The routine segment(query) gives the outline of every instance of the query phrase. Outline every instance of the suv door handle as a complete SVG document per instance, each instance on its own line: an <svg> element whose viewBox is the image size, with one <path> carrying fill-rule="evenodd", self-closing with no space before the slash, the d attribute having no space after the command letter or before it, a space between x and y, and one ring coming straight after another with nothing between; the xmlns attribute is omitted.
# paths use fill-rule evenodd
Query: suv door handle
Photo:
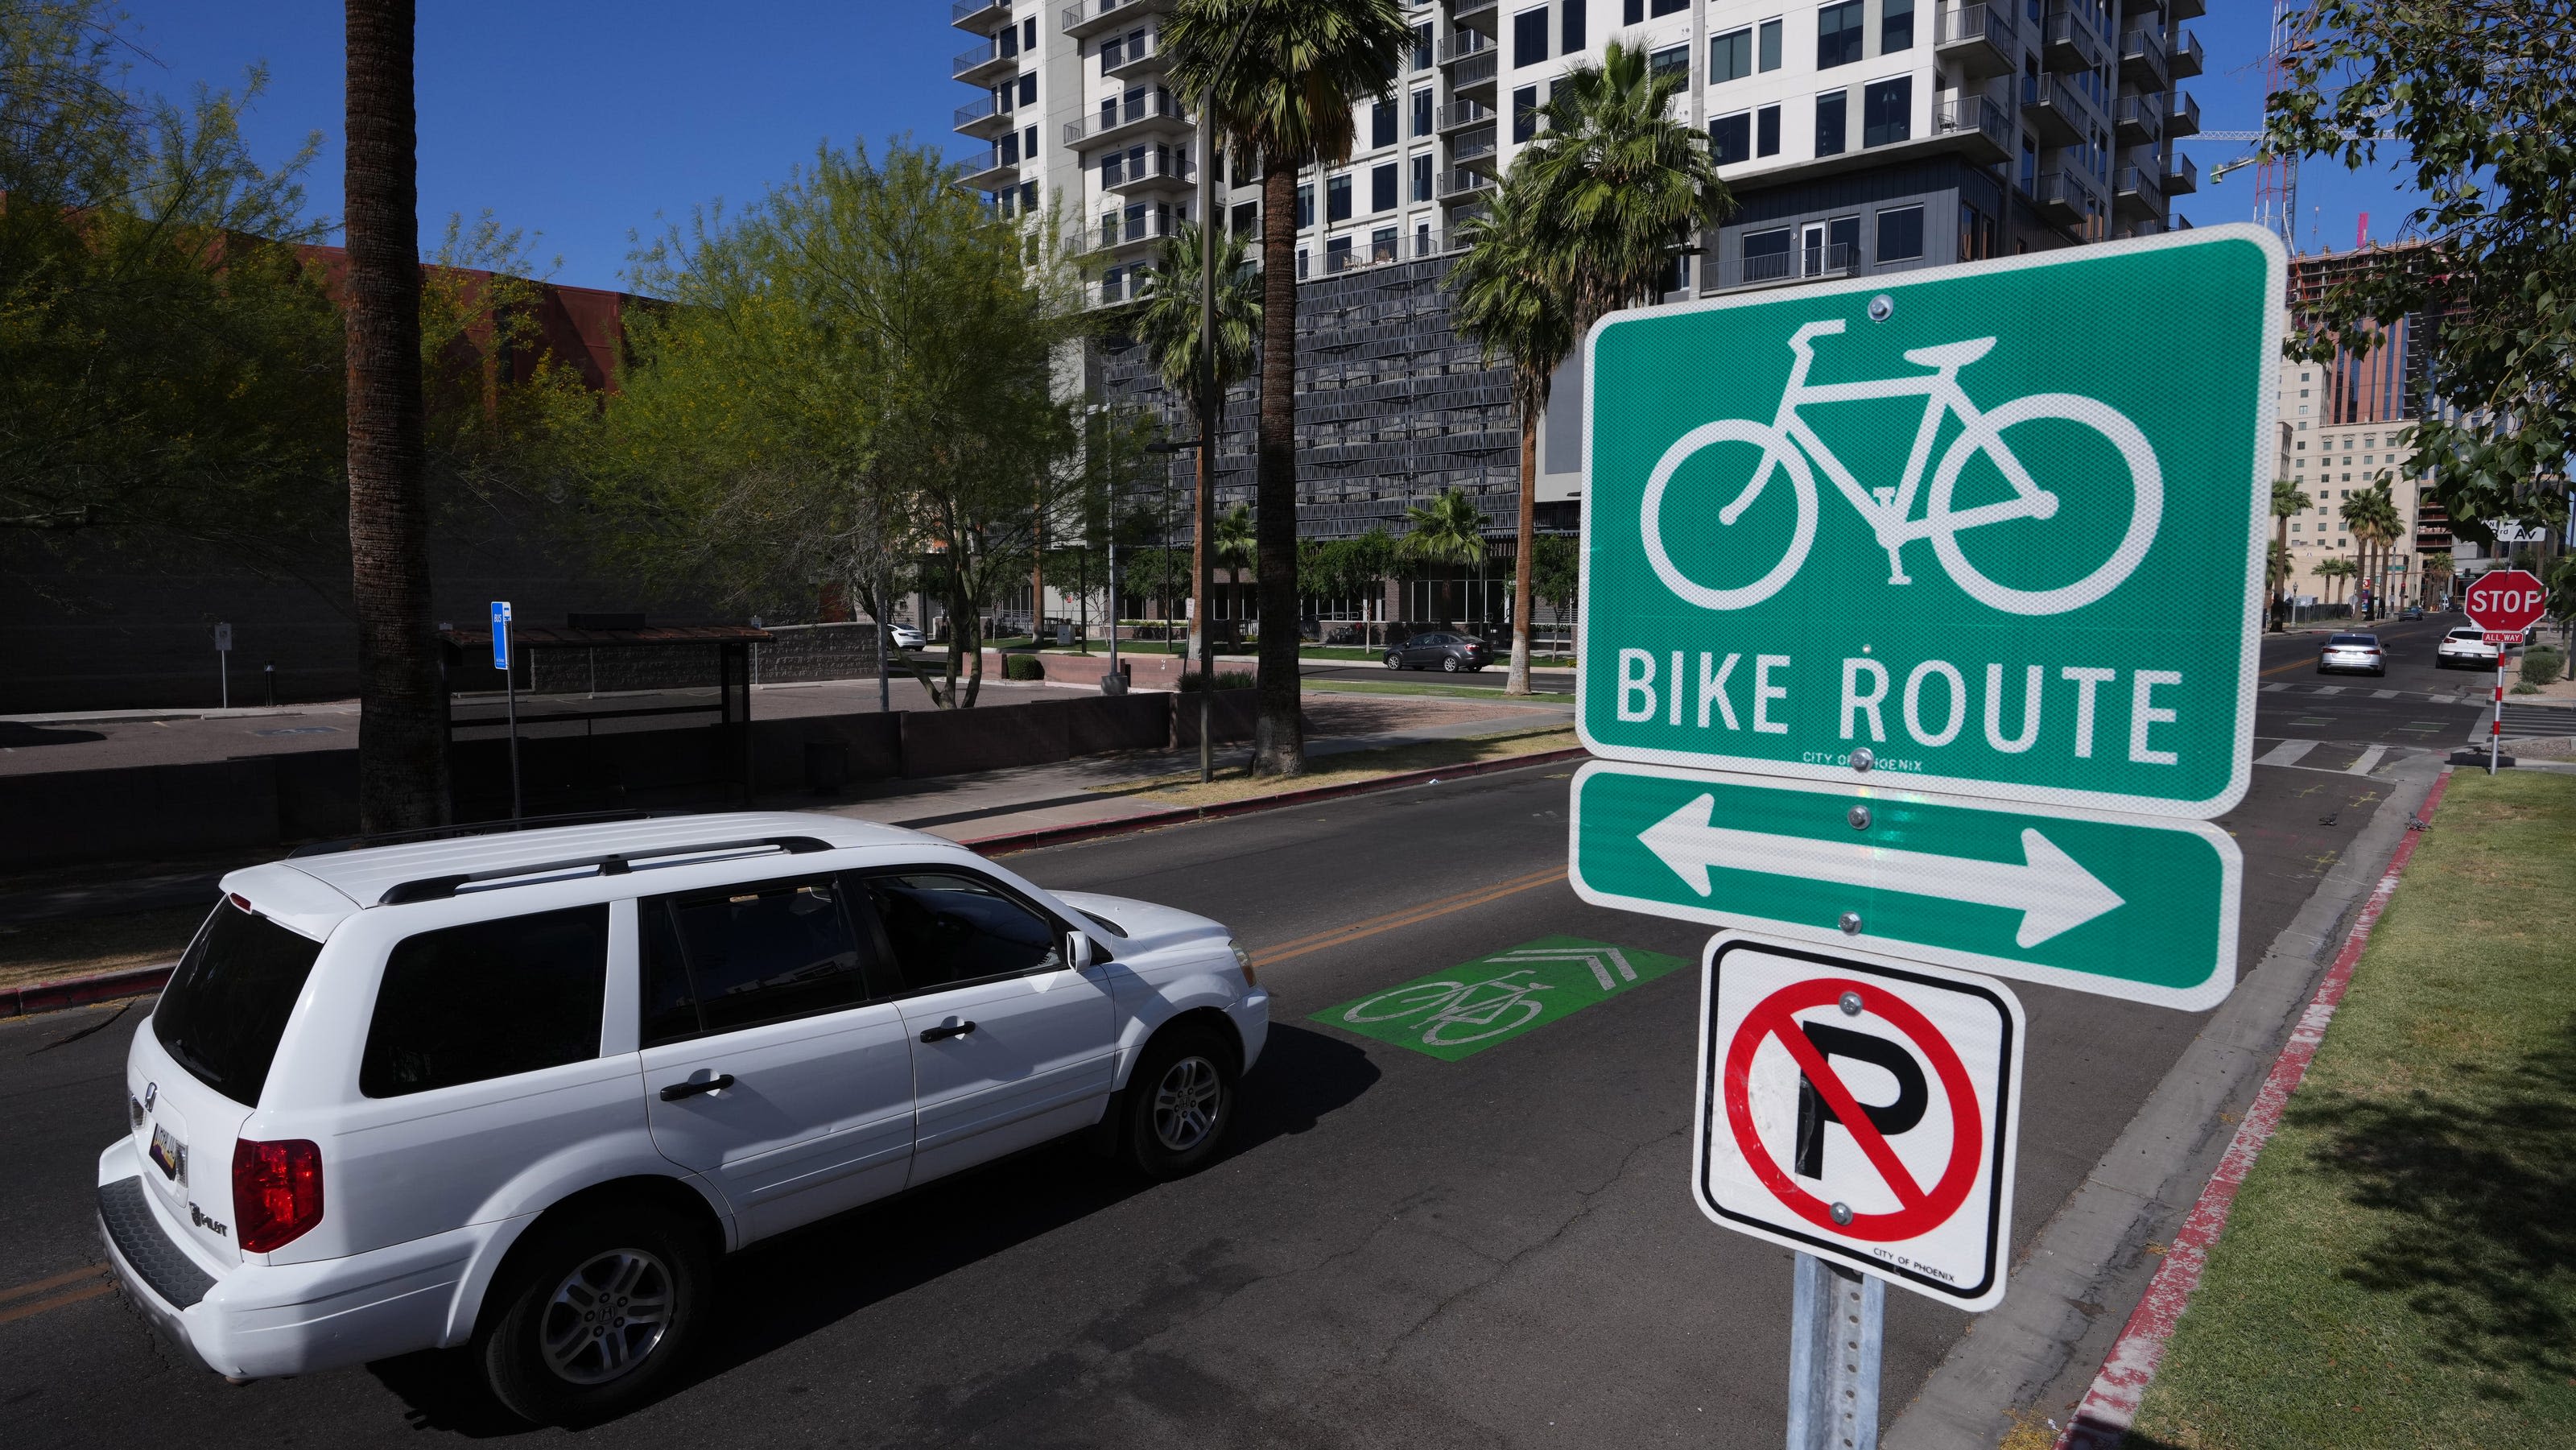
<svg viewBox="0 0 2576 1450"><path fill-rule="evenodd" d="M970 1020L961 1022L943 1024L923 1030L919 1035L919 1041L928 1044L973 1033L978 1025Z"/></svg>
<svg viewBox="0 0 2576 1450"><path fill-rule="evenodd" d="M678 1101L701 1094L718 1091L731 1087L736 1080L731 1074L720 1074L710 1078L686 1081L670 1084L660 1090L660 1098L664 1101Z"/></svg>

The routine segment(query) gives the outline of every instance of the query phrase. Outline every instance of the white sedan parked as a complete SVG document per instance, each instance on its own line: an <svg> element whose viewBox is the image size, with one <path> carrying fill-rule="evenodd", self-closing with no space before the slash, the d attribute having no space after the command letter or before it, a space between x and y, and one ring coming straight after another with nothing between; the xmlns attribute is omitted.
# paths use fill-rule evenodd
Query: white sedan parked
<svg viewBox="0 0 2576 1450"><path fill-rule="evenodd" d="M2494 668L2498 662L2502 646L2485 642L2483 631L2474 627L2463 627L2449 630L2437 646L2436 668L2463 666Z"/></svg>

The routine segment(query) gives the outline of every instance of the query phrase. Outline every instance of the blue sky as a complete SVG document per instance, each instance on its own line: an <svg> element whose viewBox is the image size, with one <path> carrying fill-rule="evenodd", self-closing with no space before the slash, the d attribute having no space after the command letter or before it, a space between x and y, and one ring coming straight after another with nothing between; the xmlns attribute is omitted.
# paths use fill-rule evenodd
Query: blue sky
<svg viewBox="0 0 2576 1450"><path fill-rule="evenodd" d="M905 134L958 151L969 145L948 130L951 111L972 93L947 79L949 57L974 41L946 25L946 0L743 0L726 7L639 0L604 7L547 0L450 0L421 7L417 73L423 246L432 245L448 214L493 210L503 223L541 235L532 250L561 283L620 286L633 234L715 198L749 202L811 155L817 143ZM312 211L335 218L340 210L341 0L276 0L211 6L203 0L125 0L137 41L152 58L132 71L134 87L182 96L199 83L233 87L249 64L266 62L272 89L249 123L254 147L273 162L319 130L325 146L307 182ZM2194 28L2207 51L2208 73L2185 87L2199 98L2207 130L2258 126L2269 8L2220 0ZM2339 251L2353 246L2359 212L2369 212L2372 238L2387 242L2409 205L2391 172L2355 176L2312 163L2302 176L2300 246L2315 238ZM2182 147L2201 166L2202 190L2178 208L2200 225L2251 217L2251 167L2212 187L2208 172L2249 149L2240 143L2194 140Z"/></svg>

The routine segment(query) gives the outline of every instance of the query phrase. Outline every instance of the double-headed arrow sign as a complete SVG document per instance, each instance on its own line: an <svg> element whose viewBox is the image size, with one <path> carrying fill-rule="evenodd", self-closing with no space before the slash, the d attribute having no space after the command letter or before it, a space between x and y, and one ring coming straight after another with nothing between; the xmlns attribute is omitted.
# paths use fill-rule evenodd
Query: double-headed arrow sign
<svg viewBox="0 0 2576 1450"><path fill-rule="evenodd" d="M1577 892L1595 903L1749 928L1818 943L1862 943L1926 961L2198 1011L2223 1000L2234 979L2241 855L2232 839L2212 826L2031 807L1990 809L1878 787L1794 786L1654 767L1595 762L1578 774L1574 790L1572 873Z"/></svg>

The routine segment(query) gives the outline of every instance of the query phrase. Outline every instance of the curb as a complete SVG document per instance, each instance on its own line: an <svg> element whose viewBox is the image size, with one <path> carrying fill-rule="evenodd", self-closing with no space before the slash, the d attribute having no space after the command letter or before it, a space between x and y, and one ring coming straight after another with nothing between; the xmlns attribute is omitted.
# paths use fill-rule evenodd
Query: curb
<svg viewBox="0 0 2576 1450"><path fill-rule="evenodd" d="M1064 825L963 840L957 843L988 856L1132 833L1207 820L1545 764L1590 758L1588 752L1580 746L1451 767L1436 767L1368 780L1300 789L1241 801L1194 807L1178 807L1147 814Z"/></svg>
<svg viewBox="0 0 2576 1450"><path fill-rule="evenodd" d="M2140 1301L2107 1354L2090 1389L2055 1442L2055 1450L2118 1450L2133 1424L2144 1395L2157 1374L2169 1342L2201 1280L2209 1252L2224 1231L2235 1196L2279 1123L2289 1099L2300 1085L2347 990L2355 967L2422 836L2412 823L2357 915L2344 943L2291 1032L2221 1160L2177 1233ZM2448 770L2435 781L2416 820L2429 825L2448 786Z"/></svg>
<svg viewBox="0 0 2576 1450"><path fill-rule="evenodd" d="M139 996L160 990L174 969L175 962L87 976L26 984L15 988L0 988L0 1019L54 1011L124 997Z"/></svg>

